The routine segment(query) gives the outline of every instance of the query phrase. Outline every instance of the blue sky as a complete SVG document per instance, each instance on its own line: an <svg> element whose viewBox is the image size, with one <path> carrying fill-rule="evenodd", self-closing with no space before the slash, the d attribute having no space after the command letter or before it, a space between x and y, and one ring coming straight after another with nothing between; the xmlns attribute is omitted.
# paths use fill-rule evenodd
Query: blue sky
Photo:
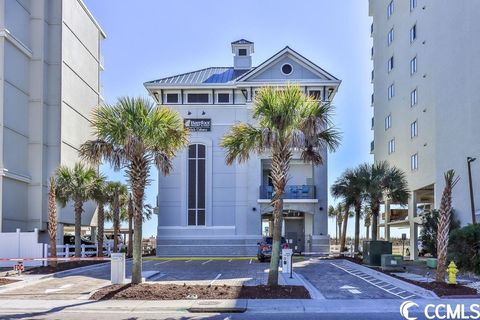
<svg viewBox="0 0 480 320"><path fill-rule="evenodd" d="M368 15L368 0L306 0L298 1L276 0L244 0L240 1L222 0L172 0L168 1L148 0L84 0L106 33L108 38L102 43L102 51L105 61L105 70L101 75L106 102L113 102L120 96L143 96L147 94L142 84L146 81L211 66L231 66L233 60L229 42L243 38L255 42L254 66L259 64L287 45L322 67L343 81L334 102L336 108L335 123L343 133L342 147L329 157L329 185L347 168L372 159L369 151L372 134L370 127L372 112L370 105L371 84L370 75L372 64L370 57L371 40L369 34L371 19ZM147 191L147 203L155 204L158 174L152 169L152 184ZM156 235L156 218L144 226L144 236ZM102 171L114 180L124 180L123 174L113 172L106 167ZM331 235L335 234L334 223L330 221L329 230ZM349 231L354 226L351 221Z"/></svg>

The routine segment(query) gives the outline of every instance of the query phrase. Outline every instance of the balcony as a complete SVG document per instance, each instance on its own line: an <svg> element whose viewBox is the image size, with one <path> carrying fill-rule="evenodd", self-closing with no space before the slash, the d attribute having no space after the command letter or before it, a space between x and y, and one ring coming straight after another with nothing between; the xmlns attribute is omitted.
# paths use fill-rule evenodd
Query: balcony
<svg viewBox="0 0 480 320"><path fill-rule="evenodd" d="M373 154L374 152L374 141L372 141L370 145L370 154Z"/></svg>
<svg viewBox="0 0 480 320"><path fill-rule="evenodd" d="M296 200L303 199L316 199L315 186L313 185L287 185L285 189L284 199L292 199ZM274 192L273 186L266 185L262 185L260 188L259 199L272 199Z"/></svg>

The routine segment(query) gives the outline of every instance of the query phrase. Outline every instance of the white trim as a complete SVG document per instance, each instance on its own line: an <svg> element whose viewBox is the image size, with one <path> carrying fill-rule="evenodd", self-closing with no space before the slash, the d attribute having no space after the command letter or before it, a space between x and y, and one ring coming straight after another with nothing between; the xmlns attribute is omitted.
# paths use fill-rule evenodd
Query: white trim
<svg viewBox="0 0 480 320"><path fill-rule="evenodd" d="M204 230L219 229L232 229L232 230L236 229L236 226L158 226L158 229L169 230L183 230L200 229Z"/></svg>
<svg viewBox="0 0 480 320"><path fill-rule="evenodd" d="M1 176L2 176L15 180L27 183L31 183L32 181L31 177L20 174L10 172L8 169L4 168L2 169L0 169L1 173L0 172Z"/></svg>
<svg viewBox="0 0 480 320"><path fill-rule="evenodd" d="M30 59L33 57L33 53L27 45L26 45L18 39L13 35L12 35L8 29L0 29L0 37L4 37L6 39Z"/></svg>
<svg viewBox="0 0 480 320"><path fill-rule="evenodd" d="M106 38L106 34L105 33L93 15L82 0L78 0L78 2L83 9L84 9L88 16L97 28L101 34L104 39Z"/></svg>
<svg viewBox="0 0 480 320"><path fill-rule="evenodd" d="M256 247L259 245L255 244L175 244L165 245L157 244L157 247Z"/></svg>
<svg viewBox="0 0 480 320"><path fill-rule="evenodd" d="M283 202L286 203L300 204L303 203L318 203L318 199L284 199ZM272 201L269 199L259 199L258 198L257 203L263 203L268 204Z"/></svg>

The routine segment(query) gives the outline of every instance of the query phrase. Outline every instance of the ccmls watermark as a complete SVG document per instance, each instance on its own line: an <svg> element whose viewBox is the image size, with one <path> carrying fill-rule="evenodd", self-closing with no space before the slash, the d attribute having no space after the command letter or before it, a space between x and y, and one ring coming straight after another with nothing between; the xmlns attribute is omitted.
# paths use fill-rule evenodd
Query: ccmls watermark
<svg viewBox="0 0 480 320"><path fill-rule="evenodd" d="M452 304L448 303L428 304L423 309L417 303L410 301L404 301L400 307L400 313L406 320L415 320L418 318L410 314L417 313L423 311L423 315L426 319L455 320L471 320L480 319L480 304Z"/></svg>

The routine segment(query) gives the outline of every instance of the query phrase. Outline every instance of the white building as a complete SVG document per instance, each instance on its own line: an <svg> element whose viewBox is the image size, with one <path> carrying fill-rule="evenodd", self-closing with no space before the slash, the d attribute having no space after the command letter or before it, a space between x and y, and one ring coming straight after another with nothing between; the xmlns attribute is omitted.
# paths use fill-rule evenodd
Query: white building
<svg viewBox="0 0 480 320"><path fill-rule="evenodd" d="M414 0L369 0L369 9L373 22L371 31L373 39L372 56L374 67L372 78L374 89L372 100L374 111L372 151L376 161L385 160L405 171L412 195L409 201L408 218L399 214L394 221L387 221L387 227L409 228L412 258L416 253L416 241L421 211L426 208L439 208L444 184L444 173L452 168L461 179L453 190L453 205L457 217L464 225L472 222L472 210L470 202L467 157L480 157L480 143L477 127L480 122L480 92L478 88L480 73L480 44L475 40L480 31L480 21L478 17L480 1ZM476 204L480 206L480 160L472 163L473 197Z"/></svg>
<svg viewBox="0 0 480 320"><path fill-rule="evenodd" d="M175 170L167 177L159 176L157 255L251 255L256 253L257 242L272 231L270 222L272 209L269 204L273 189L269 180L270 159L266 156L260 157L253 156L247 164L227 166L225 162L225 151L218 146L222 138L236 122L250 122L254 96L261 86L281 86L289 82L298 83L305 92L325 101L331 101L336 93L340 81L336 78L289 47L284 48L256 67L252 67L253 43L242 39L232 43L233 67L212 67L144 83L145 87L159 105L167 105L178 111L185 120L185 124L191 131L189 148L179 153L174 162ZM327 225L327 164L317 167L302 162L298 155L291 165L289 185L286 192L283 234L292 247L301 252L329 252ZM327 157L326 150L323 155L326 161Z"/></svg>
<svg viewBox="0 0 480 320"><path fill-rule="evenodd" d="M42 231L46 230L47 216L47 188L49 178L60 164L71 165L78 160L77 150L80 144L91 137L88 118L93 107L99 104L101 98L99 77L102 66L99 43L105 38L105 34L81 0L0 0L0 192L0 232L8 232L20 228L23 232L37 228ZM59 213L60 231L63 224L74 224L73 209L68 207ZM94 206L86 206L81 223L88 226L92 219Z"/></svg>

